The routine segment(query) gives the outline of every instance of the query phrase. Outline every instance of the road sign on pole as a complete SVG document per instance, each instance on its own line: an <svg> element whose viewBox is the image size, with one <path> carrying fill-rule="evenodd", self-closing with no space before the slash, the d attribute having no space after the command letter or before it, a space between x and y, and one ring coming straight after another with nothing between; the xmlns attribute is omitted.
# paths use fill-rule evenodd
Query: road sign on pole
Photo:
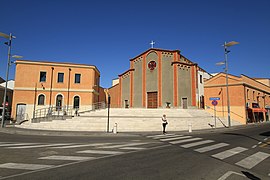
<svg viewBox="0 0 270 180"><path fill-rule="evenodd" d="M215 106L219 103L218 102L217 100L213 100L212 103L213 106Z"/></svg>

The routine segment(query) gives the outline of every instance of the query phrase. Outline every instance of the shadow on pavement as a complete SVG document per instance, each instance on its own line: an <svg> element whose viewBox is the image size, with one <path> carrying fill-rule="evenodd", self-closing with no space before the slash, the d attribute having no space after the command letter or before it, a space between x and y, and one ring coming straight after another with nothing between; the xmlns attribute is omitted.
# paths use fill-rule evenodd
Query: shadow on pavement
<svg viewBox="0 0 270 180"><path fill-rule="evenodd" d="M266 131L268 132L264 132L259 135L264 136L265 136L269 137L270 135L270 131Z"/></svg>

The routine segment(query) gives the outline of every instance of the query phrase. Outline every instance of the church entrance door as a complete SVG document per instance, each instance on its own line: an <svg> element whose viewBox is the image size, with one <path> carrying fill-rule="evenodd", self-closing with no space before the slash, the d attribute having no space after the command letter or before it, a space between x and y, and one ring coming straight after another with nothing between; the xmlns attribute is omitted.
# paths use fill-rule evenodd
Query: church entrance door
<svg viewBox="0 0 270 180"><path fill-rule="evenodd" d="M147 95L147 108L157 108L157 92L148 92Z"/></svg>

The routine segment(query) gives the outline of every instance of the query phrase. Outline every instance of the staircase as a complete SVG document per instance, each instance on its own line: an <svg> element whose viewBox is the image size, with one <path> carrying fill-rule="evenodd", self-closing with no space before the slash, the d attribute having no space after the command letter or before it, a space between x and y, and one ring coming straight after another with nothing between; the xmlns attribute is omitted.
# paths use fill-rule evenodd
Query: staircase
<svg viewBox="0 0 270 180"><path fill-rule="evenodd" d="M109 123L109 131L112 131L117 122L117 132L130 132L153 131L161 131L162 127L161 122L162 124L161 118L163 114L166 114L168 121L167 131L177 131L188 130L191 125L192 130L201 129L207 129L211 128L209 124L214 125L214 119L211 114L203 110L199 109L133 109L129 109L111 108L109 114L110 114ZM108 109L99 110L88 112L80 113L80 116L76 116L72 118L64 120L53 120L50 122L45 122L35 123L27 122L17 127L33 129L52 130L75 131L94 131L105 132L107 131L108 113ZM217 119L216 122L218 127L224 127L222 123ZM232 125L239 125L241 124L232 120ZM227 122L223 119L223 123L227 125Z"/></svg>

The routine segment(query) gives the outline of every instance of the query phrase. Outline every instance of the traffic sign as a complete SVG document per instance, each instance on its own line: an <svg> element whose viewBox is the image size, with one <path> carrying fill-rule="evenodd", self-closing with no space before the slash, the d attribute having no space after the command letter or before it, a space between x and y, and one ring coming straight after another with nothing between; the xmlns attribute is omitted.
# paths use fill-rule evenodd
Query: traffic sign
<svg viewBox="0 0 270 180"><path fill-rule="evenodd" d="M6 107L9 105L7 101L5 104ZM3 101L2 106L4 106L4 102Z"/></svg>
<svg viewBox="0 0 270 180"><path fill-rule="evenodd" d="M219 103L218 102L217 100L213 100L212 103L213 106L215 106Z"/></svg>
<svg viewBox="0 0 270 180"><path fill-rule="evenodd" d="M214 100L220 100L220 97L211 97L208 99L213 101Z"/></svg>

